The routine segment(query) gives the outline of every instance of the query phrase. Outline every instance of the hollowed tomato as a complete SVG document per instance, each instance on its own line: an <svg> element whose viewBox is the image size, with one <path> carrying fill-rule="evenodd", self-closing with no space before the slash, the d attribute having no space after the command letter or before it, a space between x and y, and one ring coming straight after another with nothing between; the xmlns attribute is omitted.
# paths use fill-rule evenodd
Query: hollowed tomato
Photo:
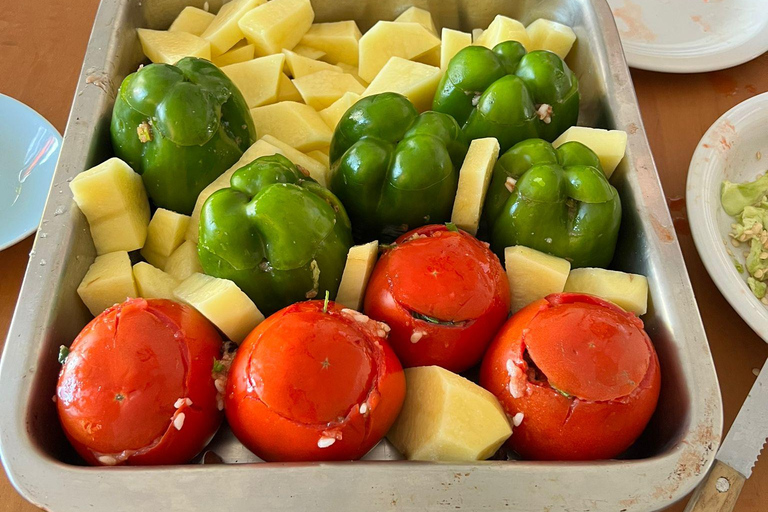
<svg viewBox="0 0 768 512"><path fill-rule="evenodd" d="M513 316L500 331L489 348L481 368L480 383L497 397L508 415L523 420L514 430L507 444L524 458L547 460L586 460L612 458L626 450L644 430L656 407L660 389L660 370L656 352L638 317L613 304L592 296L580 294L553 294L526 307Z"/></svg>
<svg viewBox="0 0 768 512"><path fill-rule="evenodd" d="M227 419L237 438L257 455L267 461L351 460L361 458L384 436L396 418L405 397L405 378L400 363L386 340L390 327L332 302L308 301L289 306L274 314L262 323L243 341L236 354L229 373L225 402Z"/></svg>
<svg viewBox="0 0 768 512"><path fill-rule="evenodd" d="M56 398L59 416L66 435L79 454L90 464L111 465L121 464L138 465L178 464L187 462L203 449L213 436L223 420L223 414L217 406L217 392L212 375L213 360L221 356L222 339L212 324L191 307L162 299L130 299L103 312L86 326L72 344L59 376Z"/></svg>
<svg viewBox="0 0 768 512"><path fill-rule="evenodd" d="M385 322L392 328L390 342L404 367L437 365L455 372L466 370L479 362L492 338L507 318L510 306L510 292L507 277L498 259L485 244L465 232L448 230L445 225L430 225L416 229L398 238L393 247L385 252L375 267L367 288L363 310L373 318Z"/></svg>

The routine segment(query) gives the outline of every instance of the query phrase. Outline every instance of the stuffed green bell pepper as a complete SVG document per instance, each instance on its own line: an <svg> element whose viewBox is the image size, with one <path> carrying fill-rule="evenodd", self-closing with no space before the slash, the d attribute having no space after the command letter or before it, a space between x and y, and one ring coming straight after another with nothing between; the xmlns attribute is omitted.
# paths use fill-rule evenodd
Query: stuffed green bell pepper
<svg viewBox="0 0 768 512"><path fill-rule="evenodd" d="M111 136L115 154L129 164L142 177L148 194L155 205L184 214L191 214L199 192L235 163L256 138L255 128L243 96L233 83L213 64L205 60L187 56L174 65L150 64L127 76L122 83L115 101L111 123Z"/></svg>
<svg viewBox="0 0 768 512"><path fill-rule="evenodd" d="M205 274L232 280L251 298L263 314L268 315L296 301L324 297L326 290L332 299L337 292L352 239L349 219L342 204L332 193L299 170L292 162L280 155L261 157L234 172L229 187L215 192L204 203L201 213L198 255Z"/></svg>
<svg viewBox="0 0 768 512"><path fill-rule="evenodd" d="M388 241L411 229L430 223L441 223L449 219L458 183L458 172L468 147L460 128L453 118L445 114L434 112L419 113L406 97L395 93L384 93L364 98L351 107L342 117L333 136L330 151L331 167L329 185L345 206L351 219L355 238L363 242L378 238Z"/></svg>
<svg viewBox="0 0 768 512"><path fill-rule="evenodd" d="M594 152L579 142L570 141L554 149L550 143L541 139L530 139L517 144L501 156L495 166L483 210L483 216L489 230L492 249L499 255L503 254L505 246L522 245L569 260L573 267L606 267L612 260L617 240L621 217L621 204L617 191L608 181Z"/></svg>
<svg viewBox="0 0 768 512"><path fill-rule="evenodd" d="M569 127L576 124L579 110L579 93L578 80L561 58L552 52L540 50L527 53L519 42L508 41L497 44L492 50L481 46L469 46L458 52L450 62L440 83L433 103L433 110L454 116L469 140L491 136L498 139L502 153L523 139L538 138L552 141Z"/></svg>

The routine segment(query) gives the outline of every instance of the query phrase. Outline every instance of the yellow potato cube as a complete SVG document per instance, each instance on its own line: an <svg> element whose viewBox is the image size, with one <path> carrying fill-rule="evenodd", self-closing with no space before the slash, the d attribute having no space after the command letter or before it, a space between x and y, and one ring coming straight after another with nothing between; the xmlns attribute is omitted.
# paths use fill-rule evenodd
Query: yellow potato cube
<svg viewBox="0 0 768 512"><path fill-rule="evenodd" d="M171 32L139 28L137 31L144 54L154 63L174 64L183 58L189 56L211 60L211 50L209 42L192 34L184 32Z"/></svg>
<svg viewBox="0 0 768 512"><path fill-rule="evenodd" d="M169 27L168 31L172 32L177 31L190 33L199 37L204 32L214 19L215 15L204 10L191 6L186 6Z"/></svg>
<svg viewBox="0 0 768 512"><path fill-rule="evenodd" d="M341 73L342 69L338 66L299 55L292 51L288 50L282 50L286 57L286 64L289 74L295 78L299 78L325 70L333 71Z"/></svg>
<svg viewBox="0 0 768 512"><path fill-rule="evenodd" d="M190 220L189 216L181 214L162 208L158 208L150 220L146 242L140 253L151 265L163 269L169 256L183 243Z"/></svg>
<svg viewBox="0 0 768 512"><path fill-rule="evenodd" d="M486 459L493 455L511 434L512 430L505 413L495 396L476 384L456 374L437 366L405 368L406 384L406 397L398 418L386 436L390 442L410 460L445 461L468 462Z"/></svg>
<svg viewBox="0 0 768 512"><path fill-rule="evenodd" d="M177 279L163 271L146 262L139 262L133 266L134 279L137 287L139 297L150 299L154 298L159 299L163 299L176 300L173 292L180 282Z"/></svg>
<svg viewBox="0 0 768 512"><path fill-rule="evenodd" d="M502 15L497 15L485 31L480 36L474 44L484 46L491 49L500 43L511 40L520 42L526 49L530 49L530 41L524 25L518 21Z"/></svg>
<svg viewBox="0 0 768 512"><path fill-rule="evenodd" d="M182 281L194 273L202 273L203 269L199 261L197 243L192 241L187 240L173 252L166 262L164 271L179 281Z"/></svg>
<svg viewBox="0 0 768 512"><path fill-rule="evenodd" d="M359 76L370 84L382 68L389 62L391 57L400 57L404 59L415 59L440 46L440 39L422 26L417 23L410 23L379 21L367 32L362 36L359 42Z"/></svg>
<svg viewBox="0 0 768 512"><path fill-rule="evenodd" d="M627 133L620 130L606 130L586 127L574 126L569 128L553 142L553 146L556 148L565 143L571 141L577 141L589 147L598 157L606 177L610 178L616 168L624 157L627 143Z"/></svg>
<svg viewBox="0 0 768 512"><path fill-rule="evenodd" d="M220 69L233 81L243 95L249 108L256 107L267 104L277 101L280 78L283 74L283 66L286 58L282 53L254 59L249 61L226 66Z"/></svg>
<svg viewBox="0 0 768 512"><path fill-rule="evenodd" d="M201 37L209 41L211 45L211 52L212 56L217 56L226 52L245 36L244 35L237 22L248 12L258 6L264 4L267 0L233 0L222 5L215 18L203 33Z"/></svg>
<svg viewBox="0 0 768 512"><path fill-rule="evenodd" d="M93 316L97 316L106 309L129 298L138 297L129 255L126 251L117 251L97 256L94 262L89 268L85 276L77 289L78 294Z"/></svg>
<svg viewBox="0 0 768 512"><path fill-rule="evenodd" d="M477 45L479 40L482 35L484 31L484 30L480 28L476 28L472 30L472 38L473 44Z"/></svg>
<svg viewBox="0 0 768 512"><path fill-rule="evenodd" d="M302 98L292 81L285 73L282 73L279 79L278 89L278 93L276 102L291 101L301 102Z"/></svg>
<svg viewBox="0 0 768 512"><path fill-rule="evenodd" d="M377 260L378 254L378 241L375 240L370 243L351 247L348 253L342 277L335 301L347 307L358 311L362 311L362 305L367 285L372 272Z"/></svg>
<svg viewBox="0 0 768 512"><path fill-rule="evenodd" d="M398 57L392 57L373 80L363 94L364 97L385 92L395 92L406 96L421 113L431 109L434 96L443 72L437 67L411 61Z"/></svg>
<svg viewBox="0 0 768 512"><path fill-rule="evenodd" d="M314 19L314 13L310 0L272 0L253 9L240 19L238 23L243 33L250 43L255 45L257 55L267 55L279 53L284 49L291 49L295 47L310 28Z"/></svg>
<svg viewBox="0 0 768 512"><path fill-rule="evenodd" d="M358 44L362 34L354 20L313 24L301 40L301 44L326 52L325 59L334 64L344 63L354 66L358 65Z"/></svg>
<svg viewBox="0 0 768 512"><path fill-rule="evenodd" d="M298 44L291 50L295 53L301 56L316 60L320 59L326 55L323 51L302 44Z"/></svg>
<svg viewBox="0 0 768 512"><path fill-rule="evenodd" d="M173 293L177 299L190 305L196 309L224 333L229 339L238 344L260 323L264 320L264 316L246 294L232 281L213 277L200 273L196 273L191 275L178 286Z"/></svg>
<svg viewBox="0 0 768 512"><path fill-rule="evenodd" d="M493 137L472 140L460 170L458 186L452 212L451 221L458 227L476 236L482 209L493 169L498 157L500 149L498 140Z"/></svg>
<svg viewBox="0 0 768 512"><path fill-rule="evenodd" d="M394 21L397 22L409 22L418 23L437 37L438 33L432 17L429 11L413 6L411 6L397 17Z"/></svg>
<svg viewBox="0 0 768 512"><path fill-rule="evenodd" d="M472 44L472 38L471 34L447 28L442 28L442 38L440 62L440 66L443 71L445 71L451 59L462 49Z"/></svg>
<svg viewBox="0 0 768 512"><path fill-rule="evenodd" d="M320 115L331 130L334 131L338 123L341 118L351 106L355 104L360 99L361 95L353 92L347 92L340 98L331 105L319 112Z"/></svg>
<svg viewBox="0 0 768 512"><path fill-rule="evenodd" d="M328 166L321 163L304 153L294 148L273 136L267 134L261 139L265 142L278 149L279 153L284 156L297 166L307 171L310 177L325 187L327 187Z"/></svg>
<svg viewBox="0 0 768 512"><path fill-rule="evenodd" d="M271 135L300 151L307 151L320 148L330 144L332 132L317 112L311 107L301 103L287 101L255 108L250 111L257 133L263 136L267 134Z"/></svg>
<svg viewBox="0 0 768 512"><path fill-rule="evenodd" d="M359 95L363 93L365 89L352 75L325 70L298 78L294 79L293 83L300 93L306 104L318 110L324 109L330 106L346 93L351 92Z"/></svg>
<svg viewBox="0 0 768 512"><path fill-rule="evenodd" d="M103 254L118 251L131 251L142 248L145 243L150 216L149 202L141 177L119 158L112 158L77 175L69 185L76 203L87 219L97 254Z"/></svg>
<svg viewBox="0 0 768 512"><path fill-rule="evenodd" d="M364 86L368 86L368 83L360 77L358 71L358 67L341 62L336 65L340 67L343 72L351 75L360 83Z"/></svg>
<svg viewBox="0 0 768 512"><path fill-rule="evenodd" d="M543 298L550 294L563 292L571 267L570 262L562 258L557 257L523 246L512 246L505 249L505 268L510 285L511 297L511 313L515 313L532 302Z"/></svg>
<svg viewBox="0 0 768 512"><path fill-rule="evenodd" d="M529 51L540 50L547 50L557 54L560 58L565 59L576 39L574 31L568 26L549 20L540 18L529 24L526 30L529 36L530 44Z"/></svg>
<svg viewBox="0 0 768 512"><path fill-rule="evenodd" d="M648 286L647 277L640 275L599 268L579 268L571 271L565 284L564 291L594 295L614 303L620 307L641 316L647 312Z"/></svg>
<svg viewBox="0 0 768 512"><path fill-rule="evenodd" d="M320 163L327 169L329 169L330 165L329 157L328 153L323 152L319 150L313 150L306 153L306 155Z"/></svg>
<svg viewBox="0 0 768 512"><path fill-rule="evenodd" d="M254 59L254 45L246 44L238 47L235 47L221 55L213 58L212 62L220 68L230 65L245 62Z"/></svg>

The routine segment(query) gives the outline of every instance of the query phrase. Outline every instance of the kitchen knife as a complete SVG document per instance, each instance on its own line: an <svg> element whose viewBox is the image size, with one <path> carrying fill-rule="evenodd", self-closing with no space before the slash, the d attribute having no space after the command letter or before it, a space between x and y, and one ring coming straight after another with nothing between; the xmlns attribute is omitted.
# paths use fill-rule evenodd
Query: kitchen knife
<svg viewBox="0 0 768 512"><path fill-rule="evenodd" d="M751 475L753 467L768 436L768 362L763 367L759 375L718 452L715 463L707 477L694 493L684 512L731 512L734 507L746 479Z"/></svg>

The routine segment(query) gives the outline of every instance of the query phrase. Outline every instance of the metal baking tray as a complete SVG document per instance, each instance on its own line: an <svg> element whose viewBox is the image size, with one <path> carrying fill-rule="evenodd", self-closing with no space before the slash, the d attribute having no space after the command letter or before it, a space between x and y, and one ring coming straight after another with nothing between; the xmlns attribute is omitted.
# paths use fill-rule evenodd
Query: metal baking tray
<svg viewBox="0 0 768 512"><path fill-rule="evenodd" d="M242 510L384 511L389 510L649 511L662 508L686 495L701 479L713 461L722 429L722 406L714 366L687 273L643 127L634 90L611 12L605 0L313 0L317 22L354 18L364 31L379 19L391 20L411 4L430 9L438 25L466 30L487 26L496 14L505 14L527 23L541 16L572 26L579 38L567 61L580 80L582 95L580 124L628 131L628 153L611 180L621 194L624 216L614 268L648 275L651 293L649 312L643 319L657 349L662 369L662 389L658 409L641 439L618 460L572 463L493 461L460 464L405 462L384 442L365 461L338 463L259 463L224 427L212 446L222 463L159 467L85 467L63 437L52 400L59 367L56 356L59 345L69 344L90 318L75 290L95 255L85 219L74 204L68 184L76 174L110 156L109 116L120 81L144 60L134 28L166 28L185 4L204 5L202 0L103 0L95 21L46 209L37 235L0 366L0 452L11 481L25 498L37 505L53 511ZM210 1L214 10L222 2Z"/></svg>

